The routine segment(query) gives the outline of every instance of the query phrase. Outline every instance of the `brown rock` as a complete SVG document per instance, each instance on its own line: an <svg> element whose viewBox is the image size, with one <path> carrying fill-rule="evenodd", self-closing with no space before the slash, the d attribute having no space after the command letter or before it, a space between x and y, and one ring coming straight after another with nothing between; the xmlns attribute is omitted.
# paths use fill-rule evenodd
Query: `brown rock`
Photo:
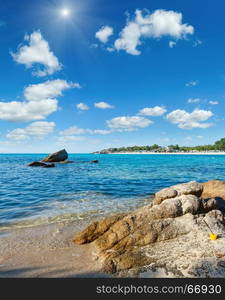
<svg viewBox="0 0 225 300"><path fill-rule="evenodd" d="M42 160L42 162L59 162L64 161L68 158L68 154L64 148L63 150L61 150L52 154L51 154Z"/></svg>
<svg viewBox="0 0 225 300"><path fill-rule="evenodd" d="M82 244L89 243L93 241L106 232L110 227L112 225L119 220L125 216L125 214L118 214L120 215L115 215L111 217L95 222L90 225L81 232L79 233L75 236L73 241L77 244Z"/></svg>
<svg viewBox="0 0 225 300"><path fill-rule="evenodd" d="M203 183L203 192L201 196L202 199L206 199L213 198L215 199L217 204L217 208L224 212L225 212L225 181L213 180Z"/></svg>
<svg viewBox="0 0 225 300"><path fill-rule="evenodd" d="M186 195L194 195L199 197L202 193L203 189L203 185L195 181L193 181L186 183L177 185L164 189L163 189L155 194L155 197L153 201L153 204L159 204L163 201L167 199L173 198L177 196Z"/></svg>
<svg viewBox="0 0 225 300"><path fill-rule="evenodd" d="M198 248L203 238L207 239L206 244L208 243L208 229L203 222L203 217L214 233L225 232L225 226L222 212L213 209L217 206L217 202L215 198L203 199L199 197L202 193L203 185L196 182L184 183L159 192L156 197L159 202L142 207L130 214L113 216L92 224L74 238L74 242L81 244L92 242L94 248L94 252L97 256L102 264L104 270L110 272L119 272L134 268L140 269L145 265L160 261L172 270L171 263L168 259L168 253L165 252L163 242L171 241L166 251L170 251L173 247L177 247L173 252L180 251L180 255L185 253L184 249L189 249L188 245L191 241L198 251L205 251ZM175 270L175 274L184 274L179 270ZM181 241L186 248L179 247ZM218 247L218 253L221 252L223 247ZM200 239L196 244L195 238ZM162 254L158 258L158 252ZM155 247L155 251L150 250ZM193 234L196 234L194 239Z"/></svg>
<svg viewBox="0 0 225 300"><path fill-rule="evenodd" d="M221 199L225 200L225 181L213 180L203 183L203 192L201 196L203 199L206 198L223 198Z"/></svg>

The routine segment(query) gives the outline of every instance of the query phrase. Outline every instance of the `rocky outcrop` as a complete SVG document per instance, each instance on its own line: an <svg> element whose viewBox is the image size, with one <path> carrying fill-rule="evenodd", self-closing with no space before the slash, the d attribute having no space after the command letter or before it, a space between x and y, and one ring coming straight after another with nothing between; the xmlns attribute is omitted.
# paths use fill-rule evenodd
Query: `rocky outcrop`
<svg viewBox="0 0 225 300"><path fill-rule="evenodd" d="M216 257L213 253L218 253L222 259L225 255L225 240L222 236L225 232L225 227L223 214L218 208L218 204L216 198L203 198L202 193L205 185L195 182L191 182L171 187L156 193L152 203L129 214L113 216L92 224L74 237L74 242L79 244L92 243L96 257L102 264L103 270L112 273L123 274L127 274L132 271L139 272L145 267L148 271L157 268L162 268L173 273L175 277L191 277L194 273L194 265L200 264L201 265L203 258L211 259ZM215 241L210 241L209 236L210 230L217 234L219 238ZM207 246L209 249L209 242L212 247L217 246L217 249L211 250L207 252ZM185 268L185 263L190 265ZM200 245L205 245L202 249ZM183 264L180 262L182 257Z"/></svg>
<svg viewBox="0 0 225 300"><path fill-rule="evenodd" d="M201 197L204 199L208 199L212 198L216 199L218 208L222 211L225 212L225 181L213 180L203 183L203 191Z"/></svg>
<svg viewBox="0 0 225 300"><path fill-rule="evenodd" d="M62 150L61 150L52 154L51 154L42 160L42 162L61 162L67 160L68 156L68 154L66 150L64 149Z"/></svg>
<svg viewBox="0 0 225 300"><path fill-rule="evenodd" d="M177 185L167 188L166 188L156 193L155 196L153 203L155 204L159 204L166 199L171 198L182 195L187 195L189 194L194 195L198 197L201 196L203 189L203 185L194 181L191 182Z"/></svg>
<svg viewBox="0 0 225 300"><path fill-rule="evenodd" d="M214 180L210 180L210 181L203 183L203 189L202 198L222 198L224 201L225 199L225 181Z"/></svg>

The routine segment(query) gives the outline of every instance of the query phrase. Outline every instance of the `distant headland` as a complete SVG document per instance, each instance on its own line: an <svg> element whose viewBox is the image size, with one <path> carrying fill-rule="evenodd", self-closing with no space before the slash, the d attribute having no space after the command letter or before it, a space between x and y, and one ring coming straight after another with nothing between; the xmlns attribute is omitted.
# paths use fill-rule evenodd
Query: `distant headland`
<svg viewBox="0 0 225 300"><path fill-rule="evenodd" d="M104 149L99 151L93 152L96 154L225 154L225 138L223 138L210 145L187 146L179 146L177 143L176 145L160 146L156 144L149 146L150 145L144 146L132 146L126 147L112 148Z"/></svg>

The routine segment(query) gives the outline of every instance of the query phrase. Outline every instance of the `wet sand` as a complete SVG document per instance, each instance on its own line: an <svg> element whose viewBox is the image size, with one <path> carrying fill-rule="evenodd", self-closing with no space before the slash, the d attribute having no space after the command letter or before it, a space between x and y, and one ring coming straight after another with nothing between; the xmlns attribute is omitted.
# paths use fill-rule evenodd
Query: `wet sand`
<svg viewBox="0 0 225 300"><path fill-rule="evenodd" d="M61 222L61 223L42 225L28 228L16 229L9 231L0 232L0 278L10 278L19 277L17 278L52 277L60 278L67 277L107 277L107 275L101 272L101 267L94 255L94 250L91 245L75 245L72 240L75 233L87 225L83 222L82 224L77 224L77 222Z"/></svg>

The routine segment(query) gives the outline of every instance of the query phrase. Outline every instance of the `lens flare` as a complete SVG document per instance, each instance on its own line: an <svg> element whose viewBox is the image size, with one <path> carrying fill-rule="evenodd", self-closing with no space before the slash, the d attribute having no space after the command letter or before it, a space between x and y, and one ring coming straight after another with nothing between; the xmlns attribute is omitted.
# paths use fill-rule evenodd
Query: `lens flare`
<svg viewBox="0 0 225 300"><path fill-rule="evenodd" d="M65 8L61 10L61 15L64 17L69 17L70 15L70 10L66 8Z"/></svg>

